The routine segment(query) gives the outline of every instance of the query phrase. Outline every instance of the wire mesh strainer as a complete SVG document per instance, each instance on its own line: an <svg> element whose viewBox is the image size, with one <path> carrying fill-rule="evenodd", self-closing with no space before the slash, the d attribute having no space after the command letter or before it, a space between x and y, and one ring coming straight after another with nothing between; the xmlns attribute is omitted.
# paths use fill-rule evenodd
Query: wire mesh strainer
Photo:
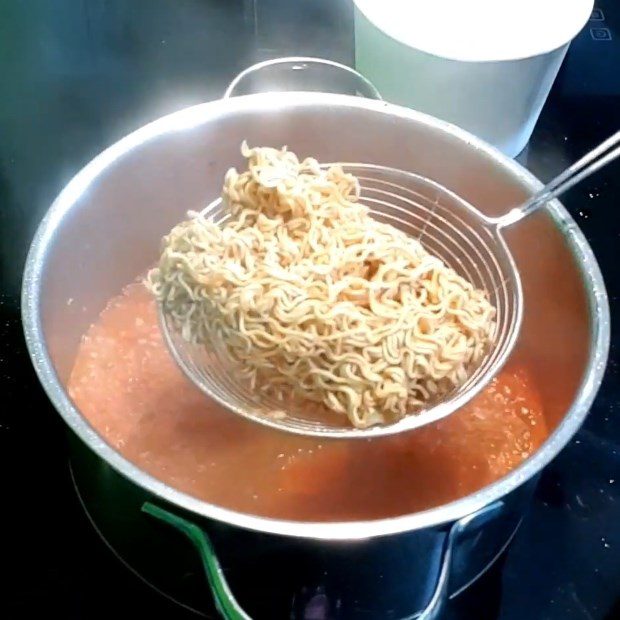
<svg viewBox="0 0 620 620"><path fill-rule="evenodd" d="M480 365L476 367L463 385L449 393L442 401L394 423L362 429L352 428L347 418L326 410L320 405L301 400L278 401L263 394L240 379L241 375L226 355L220 342L208 342L205 346L187 343L160 309L160 319L165 341L179 367L202 391L230 410L246 418L277 429L304 435L340 437L368 437L393 434L422 426L449 415L468 401L496 375L512 351L521 326L523 311L523 295L518 269L502 236L502 229L515 223L538 209L588 175L615 159L620 153L620 131L561 174L522 205L497 218L487 217L458 196L433 181L403 170L361 163L340 163L344 170L358 177L361 188L361 201L367 205L376 219L389 223L421 241L425 248L470 281L477 288L486 290L497 311L496 324L492 345ZM203 210L203 214L217 223L223 223L227 217L219 198Z"/></svg>

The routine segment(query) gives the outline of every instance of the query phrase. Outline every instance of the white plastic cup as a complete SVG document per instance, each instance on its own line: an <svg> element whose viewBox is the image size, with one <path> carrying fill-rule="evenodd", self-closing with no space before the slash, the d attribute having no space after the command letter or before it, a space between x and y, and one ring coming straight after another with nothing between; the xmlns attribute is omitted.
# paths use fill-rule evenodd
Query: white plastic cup
<svg viewBox="0 0 620 620"><path fill-rule="evenodd" d="M524 0L467 0L355 0L355 16L356 68L376 86L386 100L427 113L460 126L514 157L526 146L572 39L581 29L591 13L593 0ZM501 5L504 14L493 13L493 6ZM533 20L549 20L557 18L546 25Z"/></svg>

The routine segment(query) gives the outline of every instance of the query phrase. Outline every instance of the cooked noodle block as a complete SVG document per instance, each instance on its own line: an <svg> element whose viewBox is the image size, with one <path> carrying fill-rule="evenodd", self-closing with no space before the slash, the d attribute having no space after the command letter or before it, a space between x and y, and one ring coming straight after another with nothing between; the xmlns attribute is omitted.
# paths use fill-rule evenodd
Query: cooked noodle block
<svg viewBox="0 0 620 620"><path fill-rule="evenodd" d="M198 214L175 227L164 240L159 265L149 273L147 284L184 338L195 343L222 342L229 356L252 386L259 385L280 399L293 394L322 404L360 428L398 419L436 401L464 383L472 367L481 361L493 335L495 311L485 291L479 290L423 248L422 243L391 226L374 220L360 198L359 181L336 165L325 170L312 158L301 161L287 149L249 148L244 144L241 151L248 160L248 169L240 173L233 168L226 174L222 196L230 217L221 228Z"/></svg>

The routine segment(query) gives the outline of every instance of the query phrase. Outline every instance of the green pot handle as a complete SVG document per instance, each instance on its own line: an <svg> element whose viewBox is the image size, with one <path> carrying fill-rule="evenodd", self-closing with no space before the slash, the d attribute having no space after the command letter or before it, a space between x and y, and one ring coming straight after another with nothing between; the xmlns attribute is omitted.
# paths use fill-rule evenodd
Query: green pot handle
<svg viewBox="0 0 620 620"><path fill-rule="evenodd" d="M224 620L251 620L250 616L244 612L232 593L224 575L212 544L206 533L198 526L184 519L149 502L145 502L142 507L142 511L182 532L193 544L199 553L218 611Z"/></svg>

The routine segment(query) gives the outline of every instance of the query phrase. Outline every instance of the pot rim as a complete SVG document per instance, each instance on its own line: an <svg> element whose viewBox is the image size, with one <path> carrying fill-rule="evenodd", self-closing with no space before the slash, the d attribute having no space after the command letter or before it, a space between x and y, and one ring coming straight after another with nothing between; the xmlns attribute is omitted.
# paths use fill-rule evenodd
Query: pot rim
<svg viewBox="0 0 620 620"><path fill-rule="evenodd" d="M546 466L571 439L585 419L603 378L610 344L610 317L607 293L597 261L583 234L565 208L556 199L545 208L561 229L580 269L589 304L591 339L587 365L573 402L562 421L539 449L521 465L499 480L471 494L446 504L408 515L376 520L327 522L303 522L262 517L236 511L212 504L175 489L147 473L121 455L100 436L72 403L54 369L45 344L40 309L42 273L56 230L71 207L106 168L130 150L159 135L190 129L222 115L231 115L243 111L314 105L370 109L397 118L404 118L454 136L488 157L533 191L543 186L531 173L493 147L463 130L431 116L396 105L347 95L291 92L254 94L195 105L162 117L138 129L106 149L77 173L56 198L38 228L29 251L22 285L22 318L27 346L38 377L52 403L68 425L94 452L123 476L159 498L197 515L246 529L267 533L311 539L338 540L358 540L400 533L448 523L474 512L514 490Z"/></svg>

